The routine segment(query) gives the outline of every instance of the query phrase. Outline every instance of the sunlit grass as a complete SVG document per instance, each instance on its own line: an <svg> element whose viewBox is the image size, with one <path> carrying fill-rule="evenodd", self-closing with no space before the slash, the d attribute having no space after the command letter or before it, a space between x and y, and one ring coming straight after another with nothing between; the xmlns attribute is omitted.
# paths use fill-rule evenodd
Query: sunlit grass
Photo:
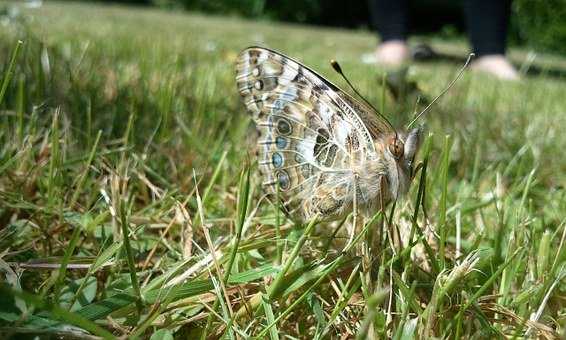
<svg viewBox="0 0 566 340"><path fill-rule="evenodd" d="M375 338L452 337L564 337L565 313L566 158L562 157L565 140L566 103L563 78L533 77L511 84L468 72L425 117L428 136L418 157L426 163L406 198L397 202L393 216L377 214L346 249L347 227L326 223L294 225L263 197L254 163L254 130L236 91L233 64L238 51L251 44L264 44L297 58L343 86L327 61L335 58L362 93L401 127L411 119L415 97L399 103L382 87L383 71L361 62L361 56L372 49L375 39L369 32L324 29L114 6L51 4L4 19L0 36L0 84L7 84L0 102L0 275L0 334L50 333L68 336L144 336L173 334L178 337L363 338L375 334ZM407 75L431 99L452 79L461 65L438 62L412 65ZM24 41L11 64L18 40ZM457 44L441 42L437 46L454 48ZM371 248L358 258L360 248Z"/></svg>

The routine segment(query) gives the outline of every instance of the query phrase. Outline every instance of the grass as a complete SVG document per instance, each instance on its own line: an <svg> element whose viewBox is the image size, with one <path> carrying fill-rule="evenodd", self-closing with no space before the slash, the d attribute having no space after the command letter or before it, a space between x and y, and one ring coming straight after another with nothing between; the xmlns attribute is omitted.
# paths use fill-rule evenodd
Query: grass
<svg viewBox="0 0 566 340"><path fill-rule="evenodd" d="M346 227L327 223L295 225L263 198L253 155L253 128L235 89L233 63L238 52L248 45L262 43L296 57L343 86L327 60L338 59L352 82L399 126L410 121L415 99L397 100L383 86L383 72L359 60L376 43L370 32L327 29L167 12L143 8L48 2L40 8L2 13L0 36L0 266L0 333L8 337L24 336L182 338L416 338L557 338L565 336L566 318L566 191L566 161L564 154L566 119L565 80L543 70L565 64L565 58L541 55L534 61L543 68L542 74L516 83L501 82L469 71L425 117L429 134L418 157L426 163L408 195L385 214L376 214L346 249ZM460 65L441 61L412 65L407 75L427 98L433 98L454 77ZM462 43L423 38L442 49L463 52ZM511 50L516 61L524 60L527 50Z"/></svg>

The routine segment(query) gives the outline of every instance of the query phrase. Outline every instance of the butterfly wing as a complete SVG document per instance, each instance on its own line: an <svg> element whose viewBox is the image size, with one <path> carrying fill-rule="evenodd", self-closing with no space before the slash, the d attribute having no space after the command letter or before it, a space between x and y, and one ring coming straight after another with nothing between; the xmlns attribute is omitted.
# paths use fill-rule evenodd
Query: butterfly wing
<svg viewBox="0 0 566 340"><path fill-rule="evenodd" d="M374 141L378 140L384 136L388 136L395 133L395 131L390 122L384 117L373 109L368 107L365 103L360 102L347 93L338 88L336 93L355 111L360 119L364 124Z"/></svg>
<svg viewBox="0 0 566 340"><path fill-rule="evenodd" d="M278 190L285 209L291 216L306 220L317 214L326 219L337 218L348 212L353 203L354 195L362 196L356 188L353 169L367 159L375 156L375 150L371 134L352 106L356 102L340 94L340 90L310 69L283 55L265 48L251 47L241 52L237 60L237 86L248 110L252 115L259 132L258 145L260 170L264 178L264 183L273 194Z"/></svg>

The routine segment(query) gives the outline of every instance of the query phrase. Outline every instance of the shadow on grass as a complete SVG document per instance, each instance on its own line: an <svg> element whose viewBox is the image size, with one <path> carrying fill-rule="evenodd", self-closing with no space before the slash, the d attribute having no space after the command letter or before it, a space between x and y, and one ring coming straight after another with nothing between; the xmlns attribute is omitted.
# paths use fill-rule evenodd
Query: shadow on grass
<svg viewBox="0 0 566 340"><path fill-rule="evenodd" d="M415 61L421 62L447 62L462 65L466 60L466 56L462 56L441 52L433 49L428 45L424 44L420 44L412 48L411 52ZM566 78L566 69L554 67L542 67L531 63L526 70L526 76L540 76L556 78ZM516 68L520 70L524 66L518 63L513 63Z"/></svg>

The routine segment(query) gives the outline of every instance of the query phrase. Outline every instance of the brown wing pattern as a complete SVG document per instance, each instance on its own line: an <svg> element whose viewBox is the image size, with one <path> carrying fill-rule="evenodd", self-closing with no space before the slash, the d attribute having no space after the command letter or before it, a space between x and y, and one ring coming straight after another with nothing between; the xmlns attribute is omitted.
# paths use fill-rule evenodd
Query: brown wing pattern
<svg viewBox="0 0 566 340"><path fill-rule="evenodd" d="M377 140L383 136L387 136L395 132L395 131L389 122L383 117L365 104L355 99L347 93L337 88L337 93L357 114L364 124L374 141Z"/></svg>

